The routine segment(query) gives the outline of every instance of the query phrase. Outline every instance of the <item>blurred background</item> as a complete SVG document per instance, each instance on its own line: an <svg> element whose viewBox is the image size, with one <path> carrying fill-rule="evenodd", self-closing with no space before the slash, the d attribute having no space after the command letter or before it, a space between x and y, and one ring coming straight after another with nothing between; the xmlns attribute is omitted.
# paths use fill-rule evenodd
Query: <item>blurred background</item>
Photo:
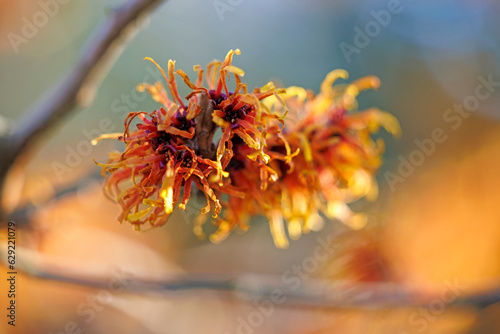
<svg viewBox="0 0 500 334"><path fill-rule="evenodd" d="M125 50L100 87L93 105L74 111L41 141L20 175L9 175L3 207L29 206L29 222L18 227L19 258L29 269L39 258L54 266L64 264L67 269L110 277L162 278L181 273L213 273L289 275L289 270L312 256L319 240L328 240L333 250L327 260L322 261L299 282L303 283L313 278L359 282L389 282L443 296L462 296L500 284L500 80L500 4L494 0L462 1L367 1L289 1L169 0L159 7ZM246 70L245 80L249 87L261 86L271 80L284 86L297 85L317 90L325 75L334 68L347 69L352 80L372 73L381 79L381 89L360 95L360 109L376 106L398 117L404 133L398 141L383 133L379 135L386 140L385 164L378 174L380 195L377 201L353 203L352 208L369 214L369 223L363 231L351 231L336 221L329 222L321 232L312 233L292 242L288 250L275 249L266 222L258 219L246 234L234 234L218 246L192 236L192 213L202 205L193 200L187 213L176 212L165 227L147 232L133 232L130 226L117 224L118 206L102 197L100 172L91 159L103 161L116 144L109 140L92 147L87 142L103 132L121 132L124 116L134 110L152 111L157 105L147 95L135 93L135 85L144 81L154 83L159 73L142 58L151 57L165 67L169 59L177 60L176 66L191 75L191 66L223 58L229 49L239 48L243 55L235 57L234 64ZM500 306L439 308L445 301L411 307L338 310L277 305L269 315L256 316L260 310L253 300L239 300L206 289L170 294L138 293L99 289L18 274L18 316L15 330L7 325L3 314L0 331L11 333L72 333L77 327L84 333L372 333L489 333L500 331ZM0 129L3 134L45 95L71 67L109 9L125 1L68 1L47 9L48 0L0 1ZM2 277L2 302L7 287Z"/></svg>

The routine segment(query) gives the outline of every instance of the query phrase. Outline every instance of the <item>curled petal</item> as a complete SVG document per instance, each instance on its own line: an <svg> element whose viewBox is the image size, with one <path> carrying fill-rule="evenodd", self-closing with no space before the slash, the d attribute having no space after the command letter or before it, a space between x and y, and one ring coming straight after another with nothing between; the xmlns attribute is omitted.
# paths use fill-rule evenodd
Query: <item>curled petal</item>
<svg viewBox="0 0 500 334"><path fill-rule="evenodd" d="M110 133L106 134L102 134L98 137L92 140L91 143L91 144L95 146L100 140L105 139L118 139L123 136L123 133Z"/></svg>
<svg viewBox="0 0 500 334"><path fill-rule="evenodd" d="M330 94L332 86L335 81L340 78L344 79L348 79L349 75L347 71L340 69L336 69L327 74L322 84L321 85L321 93L326 95Z"/></svg>

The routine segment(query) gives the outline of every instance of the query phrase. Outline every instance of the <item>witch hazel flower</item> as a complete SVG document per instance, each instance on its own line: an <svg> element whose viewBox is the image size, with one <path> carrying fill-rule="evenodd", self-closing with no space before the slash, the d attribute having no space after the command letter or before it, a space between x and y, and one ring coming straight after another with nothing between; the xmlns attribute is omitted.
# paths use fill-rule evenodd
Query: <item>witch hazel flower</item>
<svg viewBox="0 0 500 334"><path fill-rule="evenodd" d="M315 96L312 92L300 87L290 87L282 97L289 109L283 130L272 131L269 126L264 153L269 157L269 162L264 166L250 159L245 159L245 153L236 155L228 171L231 175L232 185L247 195L243 198L234 196L224 205L224 216L218 218L221 227L212 239L217 241L222 240L236 227L247 228L251 216L262 215L268 219L275 244L279 248L288 248L288 238L297 239L304 233L321 229L324 223L324 218L337 219L354 229L363 228L367 220L365 214L352 212L347 204L363 197L373 199L377 196L378 188L374 175L382 163L381 158L384 148L382 140L374 141L372 136L381 126L394 135L400 135L399 123L392 115L375 108L357 112L356 96L363 90L379 88L379 80L372 76L357 80L350 84L332 85L339 78L347 79L347 72L338 69L328 74L322 84L320 93ZM278 113L283 112L282 102L269 97L265 102L268 109ZM244 152L250 148L242 141L232 141L236 152ZM263 184L261 175L264 171L272 176L271 181Z"/></svg>
<svg viewBox="0 0 500 334"><path fill-rule="evenodd" d="M221 206L208 182L207 176L218 167L213 161L197 154L190 144L196 129L195 119L200 110L193 100L186 105L179 96L173 76L175 63L171 60L167 76L161 69L174 100L169 99L164 88L159 82L154 85L140 84L138 90L147 90L155 100L164 106L150 113L142 112L131 112L125 120L125 129L123 134L114 137L125 143L124 153L113 152L106 163L96 163L103 168L103 174L109 174L105 183L105 192L107 196L121 205L122 209L119 222L128 221L138 229L146 222L155 227L164 224L174 209L175 203L180 202L178 207L184 210L189 199L193 182L207 197L207 206L201 210L203 214L213 209L215 217L220 212ZM140 121L133 132L130 129L132 122L137 117Z"/></svg>
<svg viewBox="0 0 500 334"><path fill-rule="evenodd" d="M216 160L219 166L217 179L222 185L222 178L227 175L224 170L232 159L233 153L230 142L232 138L239 137L253 152L246 156L254 160L259 159L268 162L268 157L262 152L265 145L266 123L269 119L279 119L279 115L271 114L261 101L272 95L281 102L279 95L284 93L285 89L275 89L272 81L261 88L255 88L253 92L248 92L246 84L242 83L240 78L244 76L244 71L232 65L233 56L240 53L240 49L234 50L230 50L222 63L218 61L211 62L207 67L206 78L208 89L201 87L203 71L199 66L193 67L199 74L196 84L192 84L187 75L182 70L176 71L182 77L185 82L193 91L189 96L199 93L200 108L205 111L199 115L197 135L204 141L206 137L205 133L209 134L208 139L212 139L216 129L220 128L222 133L214 155L207 154ZM234 75L235 85L234 92L228 89L227 82L230 74ZM286 105L282 104L285 109Z"/></svg>
<svg viewBox="0 0 500 334"><path fill-rule="evenodd" d="M271 82L250 92L242 81L245 71L232 65L233 56L240 50L230 50L223 62L213 61L204 70L198 65L193 68L198 77L193 82L183 70L175 70L175 61L169 61L167 73L151 59L157 66L165 78L170 95L161 83L138 85L139 90L146 90L161 107L151 113L133 112L126 118L124 134L107 134L100 138L116 138L125 144L124 152L111 152L107 163L98 163L106 177L105 190L108 197L120 204L123 210L118 220L130 222L138 229L143 225L159 226L165 223L176 206L184 210L194 189L206 195L207 204L193 223L193 232L200 237L205 237L203 224L210 219L216 230L209 236L212 242L221 242L235 229L248 230L252 218L258 215L267 217L276 247L284 248L288 247L288 238L297 239L303 234L321 228L325 217L339 220L354 228L362 228L366 222L365 216L350 211L348 203L363 197L374 198L378 192L374 174L381 164L383 141L372 139L372 135L381 127L396 135L400 132L397 120L389 114L374 108L358 112L357 96L362 90L378 88L379 80L372 76L359 79L349 84L333 85L338 78L347 79L347 72L340 70L333 71L326 76L318 95L300 87L277 89ZM191 91L184 99L179 96L175 75L179 76ZM233 81L232 89L228 87L228 82ZM136 129L132 130L132 124L136 121Z"/></svg>

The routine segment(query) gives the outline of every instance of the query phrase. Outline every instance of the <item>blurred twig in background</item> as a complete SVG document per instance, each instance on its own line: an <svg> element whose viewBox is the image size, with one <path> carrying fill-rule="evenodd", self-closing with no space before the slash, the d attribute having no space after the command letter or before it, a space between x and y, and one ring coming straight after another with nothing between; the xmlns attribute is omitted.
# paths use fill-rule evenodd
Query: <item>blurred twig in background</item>
<svg viewBox="0 0 500 334"><path fill-rule="evenodd" d="M0 174L1 200L5 195L3 189L7 175L16 162L29 151L43 134L76 107L88 106L93 100L98 87L127 44L141 26L141 22L145 16L165 0L131 0L122 6L111 10L103 23L96 28L93 38L81 52L79 58L64 78L58 82L45 99L37 103L17 121L12 131L0 140ZM4 216L5 207L1 211Z"/></svg>
<svg viewBox="0 0 500 334"><path fill-rule="evenodd" d="M296 286L290 287L285 284L282 276L251 273L229 274L182 273L163 278L138 276L131 271L127 276L127 283L123 293L141 293L168 294L185 291L204 290L219 291L228 297L243 301L279 299L282 306L299 307L318 307L328 309L388 309L425 306L443 300L443 293L432 292L421 289L411 288L388 282L359 283L346 280L309 279ZM83 286L104 289L108 288L113 279L100 272L86 270L47 255L41 255L36 252L22 247L23 260L17 270L34 277ZM492 289L457 295L442 303L448 307L483 308L500 301L500 286ZM458 282L448 282L450 286L460 289Z"/></svg>

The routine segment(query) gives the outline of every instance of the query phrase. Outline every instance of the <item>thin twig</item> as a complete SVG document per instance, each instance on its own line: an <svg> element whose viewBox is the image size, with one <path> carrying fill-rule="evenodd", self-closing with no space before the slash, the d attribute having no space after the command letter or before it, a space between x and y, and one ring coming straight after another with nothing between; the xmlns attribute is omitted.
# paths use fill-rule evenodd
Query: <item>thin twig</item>
<svg viewBox="0 0 500 334"><path fill-rule="evenodd" d="M81 52L79 58L74 66L63 79L59 81L43 101L37 103L17 122L11 135L0 139L0 152L2 156L0 164L0 185L1 187L9 170L17 159L24 154L38 141L39 137L53 127L64 116L77 107L88 106L93 100L98 87L109 71L112 66L123 50L126 44L140 27L140 22L144 17L164 0L130 0L121 7L111 10L103 23L96 28L93 38Z"/></svg>

